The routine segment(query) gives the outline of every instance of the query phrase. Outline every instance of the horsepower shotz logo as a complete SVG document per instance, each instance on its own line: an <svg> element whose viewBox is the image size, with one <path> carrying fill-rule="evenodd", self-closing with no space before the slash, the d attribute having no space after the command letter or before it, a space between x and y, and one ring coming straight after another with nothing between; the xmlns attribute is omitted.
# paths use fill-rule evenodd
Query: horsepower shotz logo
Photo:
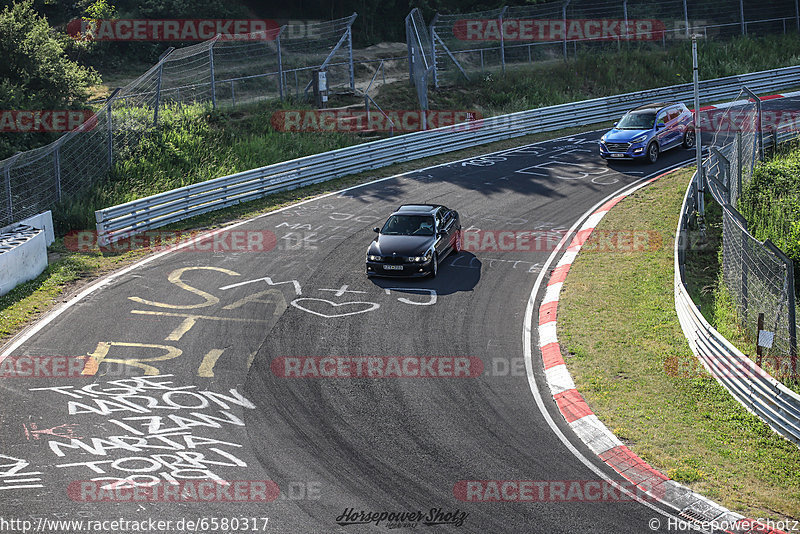
<svg viewBox="0 0 800 534"><path fill-rule="evenodd" d="M265 19L245 19L239 20L221 19L75 19L67 24L67 33L75 39L98 41L203 41L211 39L219 35L221 40L275 40L281 28L276 21Z"/></svg>
<svg viewBox="0 0 800 534"><path fill-rule="evenodd" d="M388 528L414 528L418 522L426 526L449 525L457 527L462 527L469 513L461 510L447 511L441 508L431 508L427 513L420 511L405 511L401 512L356 510L355 508L346 508L335 520L341 526L374 524L378 526L385 521Z"/></svg>
<svg viewBox="0 0 800 534"><path fill-rule="evenodd" d="M665 25L660 20L648 19L627 20L627 26L625 20L602 19L505 19L462 19L455 22L453 33L457 39L468 41L500 41L501 39L511 41L547 41L574 40L598 41L615 40L660 40L665 33Z"/></svg>

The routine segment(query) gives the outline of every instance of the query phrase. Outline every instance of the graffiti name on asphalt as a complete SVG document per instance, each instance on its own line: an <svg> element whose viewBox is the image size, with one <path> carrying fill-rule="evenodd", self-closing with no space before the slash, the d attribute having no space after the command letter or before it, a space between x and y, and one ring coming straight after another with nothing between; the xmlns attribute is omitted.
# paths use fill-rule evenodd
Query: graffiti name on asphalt
<svg viewBox="0 0 800 534"><path fill-rule="evenodd" d="M65 460L55 467L80 471L76 476L101 475L91 480L134 485L147 485L165 481L175 483L181 480L204 478L228 484L216 471L220 468L247 468L247 463L231 451L243 446L231 441L230 427L244 427L244 421L231 410L238 409L256 409L254 405L234 388L222 393L198 389L195 385L179 386L166 379L173 375L164 375L157 377L135 377L85 385L79 388L72 386L57 386L33 388L29 391L47 392L66 400L67 415L84 419L80 426L85 430L104 427L97 424L96 417L105 417L107 422L119 428L117 434L86 438L78 437L48 436L48 447L55 457ZM98 459L86 460L87 454Z"/></svg>
<svg viewBox="0 0 800 534"><path fill-rule="evenodd" d="M11 490L27 488L39 488L43 487L41 477L42 473L37 471L26 471L30 464L28 461L17 457L0 454L0 490Z"/></svg>

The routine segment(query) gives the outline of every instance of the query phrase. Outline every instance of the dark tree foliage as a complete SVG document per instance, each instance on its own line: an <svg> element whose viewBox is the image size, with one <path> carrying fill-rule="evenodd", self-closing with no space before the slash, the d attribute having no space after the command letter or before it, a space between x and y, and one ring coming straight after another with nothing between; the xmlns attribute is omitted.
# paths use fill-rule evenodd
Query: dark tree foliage
<svg viewBox="0 0 800 534"><path fill-rule="evenodd" d="M66 51L72 44L66 36L54 31L45 19L35 12L32 1L24 1L5 8L0 13L0 62L0 110L11 110L82 109L85 105L89 86L100 82L96 72L68 59ZM17 151L52 140L54 135L39 133L13 133L0 134L0 160Z"/></svg>

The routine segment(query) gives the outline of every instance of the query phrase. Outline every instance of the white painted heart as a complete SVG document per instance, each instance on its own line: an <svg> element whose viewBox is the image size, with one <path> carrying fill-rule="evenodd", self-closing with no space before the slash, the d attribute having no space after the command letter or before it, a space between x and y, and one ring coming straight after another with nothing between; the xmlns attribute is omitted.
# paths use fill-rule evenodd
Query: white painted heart
<svg viewBox="0 0 800 534"><path fill-rule="evenodd" d="M291 303L291 305L301 310L318 316L327 318L348 316L373 311L381 306L377 303L361 301L356 301L337 303L324 299L307 297L294 299ZM353 311L342 313L325 314L308 308L299 303L302 301L313 301L325 303L333 307L337 307L359 305L367 305L367 307Z"/></svg>

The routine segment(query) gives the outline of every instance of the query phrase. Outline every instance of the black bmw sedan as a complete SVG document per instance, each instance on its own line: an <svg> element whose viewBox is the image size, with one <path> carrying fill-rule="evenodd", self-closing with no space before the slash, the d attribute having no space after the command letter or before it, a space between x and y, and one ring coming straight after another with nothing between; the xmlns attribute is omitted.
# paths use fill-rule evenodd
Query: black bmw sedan
<svg viewBox="0 0 800 534"><path fill-rule="evenodd" d="M441 205L423 204L401 205L396 212L392 213L382 228L373 228L378 235L369 246L366 258L366 274L386 276L422 276L429 275L435 277L438 272L438 264L451 252L459 253L461 249L461 225L458 212Z"/></svg>

